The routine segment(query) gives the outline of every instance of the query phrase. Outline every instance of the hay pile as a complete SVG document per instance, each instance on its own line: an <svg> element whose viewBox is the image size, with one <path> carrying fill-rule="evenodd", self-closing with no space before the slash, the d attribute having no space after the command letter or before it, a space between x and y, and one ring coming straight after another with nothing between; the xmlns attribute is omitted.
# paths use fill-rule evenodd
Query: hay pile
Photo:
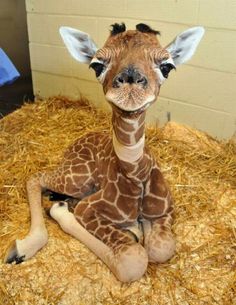
<svg viewBox="0 0 236 305"><path fill-rule="evenodd" d="M5 265L0 262L0 304L19 304L42 305L47 304L76 305L141 304L150 305L179 304L183 305L220 304L229 305L236 304L236 155L236 145L230 142L219 142L200 132L171 122L163 129L147 129L147 142L155 153L158 160L171 187L176 207L176 217L174 228L177 240L177 252L170 262L160 265L150 264L145 275L140 281L130 284L122 284L116 280L105 265L98 259L81 243L61 231L56 223L45 215L49 236L48 245L30 260L19 265ZM0 251L2 260L9 243L17 238L23 238L29 227L30 218L25 189L25 183L28 176L35 172L54 168L67 146L77 138L92 130L106 130L111 128L109 114L97 111L83 101L73 102L63 98L53 98L46 101L26 105L0 121L0 194L0 215L1 219L0 234Z"/></svg>

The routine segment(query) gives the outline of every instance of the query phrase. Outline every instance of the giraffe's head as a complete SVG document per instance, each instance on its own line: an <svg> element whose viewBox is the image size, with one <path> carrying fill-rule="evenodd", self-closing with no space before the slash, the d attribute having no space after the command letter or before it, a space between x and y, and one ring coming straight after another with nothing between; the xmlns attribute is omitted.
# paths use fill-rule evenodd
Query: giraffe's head
<svg viewBox="0 0 236 305"><path fill-rule="evenodd" d="M138 24L135 30L127 30L124 24L114 24L105 45L99 49L89 35L85 33L75 29L67 27L60 27L60 33L64 42L72 56L79 62L87 63L95 71L97 79L102 84L106 99L110 102L113 107L118 108L123 112L127 114L140 113L146 109L157 98L162 84L167 78L170 71L191 58L195 51L204 33L204 29L200 27L191 28L178 35L169 45L164 48L161 46L156 36L160 33L152 29L148 26L144 24Z"/></svg>

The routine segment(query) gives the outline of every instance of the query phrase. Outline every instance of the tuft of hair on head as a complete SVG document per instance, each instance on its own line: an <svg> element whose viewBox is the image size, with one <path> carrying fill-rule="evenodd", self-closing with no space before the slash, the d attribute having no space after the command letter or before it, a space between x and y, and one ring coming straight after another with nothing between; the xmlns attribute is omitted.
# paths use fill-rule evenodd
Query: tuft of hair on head
<svg viewBox="0 0 236 305"><path fill-rule="evenodd" d="M136 25L136 30L137 30L143 33L149 33L157 35L160 35L161 34L160 31L157 31L153 29L149 26L145 24L141 23Z"/></svg>
<svg viewBox="0 0 236 305"><path fill-rule="evenodd" d="M119 24L117 23L111 25L112 28L110 32L111 34L111 36L113 36L123 32L126 31L126 27L124 23Z"/></svg>

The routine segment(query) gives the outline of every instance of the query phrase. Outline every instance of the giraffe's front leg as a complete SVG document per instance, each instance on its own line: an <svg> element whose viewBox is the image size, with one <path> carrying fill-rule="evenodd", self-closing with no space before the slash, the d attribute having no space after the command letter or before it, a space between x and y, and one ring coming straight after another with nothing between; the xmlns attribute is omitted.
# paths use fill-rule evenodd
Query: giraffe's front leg
<svg viewBox="0 0 236 305"><path fill-rule="evenodd" d="M29 203L30 207L31 217L31 225L30 230L27 236L22 240L17 240L12 244L7 252L4 260L6 263L10 263L14 262L19 263L30 258L37 252L47 243L48 239L48 235L43 217L41 206L41 191L44 185L43 174L38 174L31 177L27 183L27 190Z"/></svg>
<svg viewBox="0 0 236 305"><path fill-rule="evenodd" d="M73 236L82 242L104 262L118 279L123 282L129 282L137 280L142 277L146 270L148 262L148 259L146 251L131 235L119 228L110 221L102 217L96 208L90 203L97 199L96 203L101 207L104 203L98 199L100 191L97 193L79 202L73 214L69 212L67 203L63 202L54 204L50 212L51 216L58 222L64 231ZM109 213L105 203L104 209Z"/></svg>
<svg viewBox="0 0 236 305"><path fill-rule="evenodd" d="M144 220L143 224L144 236L145 236L144 243L145 248L148 254L149 262L159 263L163 263L170 259L174 255L175 251L175 240L173 235L171 231L170 222L171 221L168 215L164 217L159 219L157 219L152 221Z"/></svg>
<svg viewBox="0 0 236 305"><path fill-rule="evenodd" d="M150 179L146 185L144 197L143 202L143 215L144 219L143 223L144 237L144 245L146 250L147 250L149 261L152 262L162 263L165 262L173 256L175 252L175 240L172 232L171 227L173 220L173 205L169 189L166 185L163 177L161 173L156 166L152 171Z"/></svg>

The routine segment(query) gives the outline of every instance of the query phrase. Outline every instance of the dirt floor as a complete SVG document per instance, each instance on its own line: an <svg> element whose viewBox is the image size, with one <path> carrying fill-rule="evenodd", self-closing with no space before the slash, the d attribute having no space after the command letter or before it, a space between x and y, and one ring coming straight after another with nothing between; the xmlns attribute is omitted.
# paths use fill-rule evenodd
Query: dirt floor
<svg viewBox="0 0 236 305"><path fill-rule="evenodd" d="M163 305L171 304L188 305L236 305L236 146L232 141L220 142L199 131L174 123L169 123L162 129L146 128L146 140L161 166L165 176L170 185L175 202L176 219L173 227L177 242L176 255L166 264L150 264L146 273L141 280L130 284L121 284L102 262L81 243L63 232L56 223L45 215L46 222L49 233L49 242L35 257L19 265L9 265L3 264L4 255L11 242L18 238L23 238L29 229L30 218L25 189L25 181L33 173L54 168L59 161L66 147L79 137L84 135L89 131L98 131L111 130L109 114L96 110L83 101L70 101L64 98L52 98L48 100L29 104L0 120L0 237L0 304L35 305L53 304L68 305L107 305L112 304Z"/></svg>

